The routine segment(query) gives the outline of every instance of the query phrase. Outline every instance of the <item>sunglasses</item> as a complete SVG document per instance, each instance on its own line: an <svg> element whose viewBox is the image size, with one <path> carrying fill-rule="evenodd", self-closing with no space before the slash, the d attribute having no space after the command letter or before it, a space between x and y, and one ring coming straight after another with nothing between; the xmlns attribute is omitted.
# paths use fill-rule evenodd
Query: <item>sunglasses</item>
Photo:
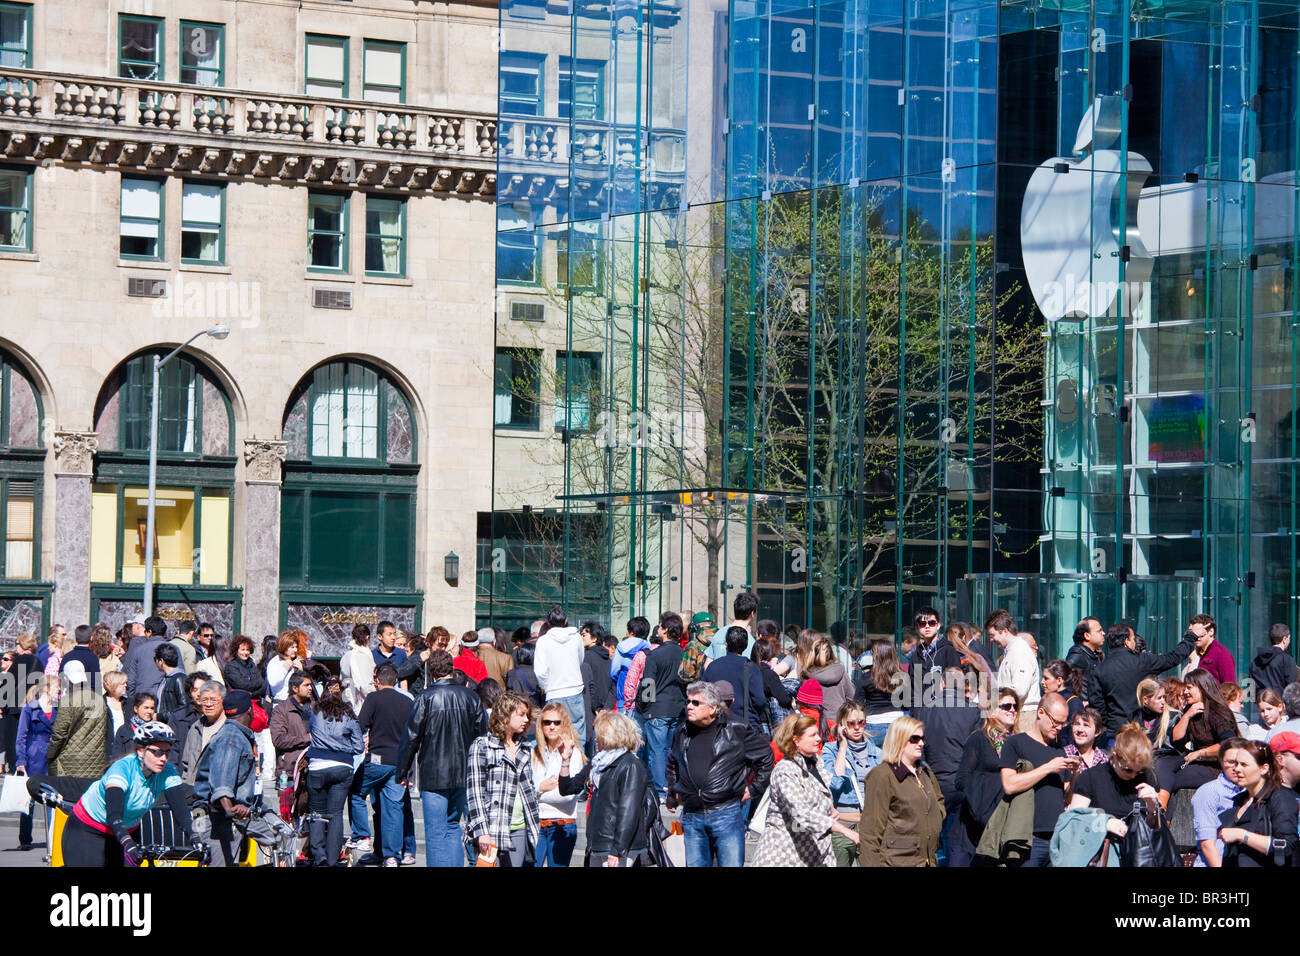
<svg viewBox="0 0 1300 956"><path fill-rule="evenodd" d="M935 619L925 619L918 622L920 626L936 626L940 623Z"/></svg>
<svg viewBox="0 0 1300 956"><path fill-rule="evenodd" d="M148 746L143 749L156 757L166 757L169 753L169 749L164 749L153 746Z"/></svg>
<svg viewBox="0 0 1300 956"><path fill-rule="evenodd" d="M706 702L700 700L688 699L687 706L697 706L695 707L707 706Z"/></svg>
<svg viewBox="0 0 1300 956"><path fill-rule="evenodd" d="M1015 703L1004 703L998 705L998 709L1008 712L1015 712L1018 708Z"/></svg>
<svg viewBox="0 0 1300 956"><path fill-rule="evenodd" d="M846 720L843 725L850 728L861 728L866 726L866 720Z"/></svg>
<svg viewBox="0 0 1300 956"><path fill-rule="evenodd" d="M561 726L563 721L556 719L550 720L542 720L541 722L543 726Z"/></svg>
<svg viewBox="0 0 1300 956"><path fill-rule="evenodd" d="M914 745L920 743L924 743L925 739L924 735L915 734L908 737L908 743Z"/></svg>

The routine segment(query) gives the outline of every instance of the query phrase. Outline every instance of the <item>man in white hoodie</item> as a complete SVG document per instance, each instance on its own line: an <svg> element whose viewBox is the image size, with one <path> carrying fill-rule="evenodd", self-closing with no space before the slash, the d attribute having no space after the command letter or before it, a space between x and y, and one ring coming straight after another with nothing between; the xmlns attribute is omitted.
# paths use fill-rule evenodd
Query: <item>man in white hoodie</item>
<svg viewBox="0 0 1300 956"><path fill-rule="evenodd" d="M566 616L560 607L556 606L548 612L545 630L538 639L534 655L534 671L547 703L562 703L571 716L577 739L583 741L586 733L584 696L585 686L581 668L584 648L578 629L567 625Z"/></svg>

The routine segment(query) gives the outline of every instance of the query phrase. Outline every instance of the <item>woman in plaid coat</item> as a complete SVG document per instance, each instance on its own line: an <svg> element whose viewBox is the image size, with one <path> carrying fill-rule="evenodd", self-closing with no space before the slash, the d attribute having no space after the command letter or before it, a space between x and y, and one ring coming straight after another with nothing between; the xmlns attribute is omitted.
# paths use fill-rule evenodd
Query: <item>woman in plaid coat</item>
<svg viewBox="0 0 1300 956"><path fill-rule="evenodd" d="M785 756L772 771L766 820L754 862L755 866L806 867L835 866L831 835L838 832L857 845L858 833L839 822L833 808L830 784L820 759L822 741L818 719L801 714L792 714L783 721L774 735L774 742Z"/></svg>
<svg viewBox="0 0 1300 956"><path fill-rule="evenodd" d="M533 780L530 751L520 742L531 721L531 706L521 695L506 692L495 703L489 721L489 732L472 743L468 756L467 816L466 821L469 838L477 843L480 855L491 857L495 853L498 866L523 866L529 847L536 847L539 830L539 795Z"/></svg>

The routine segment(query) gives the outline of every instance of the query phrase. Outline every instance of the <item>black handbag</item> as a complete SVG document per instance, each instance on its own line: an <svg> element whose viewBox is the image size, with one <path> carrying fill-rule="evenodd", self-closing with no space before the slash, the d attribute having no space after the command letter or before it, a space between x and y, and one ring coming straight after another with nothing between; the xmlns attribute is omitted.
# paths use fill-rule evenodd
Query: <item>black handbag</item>
<svg viewBox="0 0 1300 956"><path fill-rule="evenodd" d="M1120 859L1122 867L1182 867L1182 862L1171 831L1159 803L1155 801L1135 801L1133 808L1124 821L1128 829L1120 845Z"/></svg>

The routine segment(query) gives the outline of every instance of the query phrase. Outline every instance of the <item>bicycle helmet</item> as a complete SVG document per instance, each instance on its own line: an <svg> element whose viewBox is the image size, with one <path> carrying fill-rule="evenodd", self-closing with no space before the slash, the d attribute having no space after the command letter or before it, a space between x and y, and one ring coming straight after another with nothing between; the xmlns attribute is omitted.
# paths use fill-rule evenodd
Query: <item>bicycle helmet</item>
<svg viewBox="0 0 1300 956"><path fill-rule="evenodd" d="M176 736L174 732L167 724L157 721L147 721L135 728L133 739L136 746L143 746L153 743L164 743L175 744Z"/></svg>

